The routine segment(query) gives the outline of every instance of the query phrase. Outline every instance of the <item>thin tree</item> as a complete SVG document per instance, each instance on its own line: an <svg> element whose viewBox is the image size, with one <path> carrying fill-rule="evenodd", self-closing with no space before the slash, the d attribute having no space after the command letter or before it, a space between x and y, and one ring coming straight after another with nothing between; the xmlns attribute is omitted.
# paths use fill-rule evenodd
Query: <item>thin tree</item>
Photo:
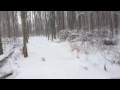
<svg viewBox="0 0 120 90"><path fill-rule="evenodd" d="M2 43L1 38L1 27L0 30L0 55L4 54L3 53ZM1 17L2 19L1 15L1 11L0 14L0 27L1 25Z"/></svg>
<svg viewBox="0 0 120 90"><path fill-rule="evenodd" d="M52 42L54 38L55 39L56 39L56 35L55 22L55 11L51 11L50 14L50 19L51 25L52 37Z"/></svg>

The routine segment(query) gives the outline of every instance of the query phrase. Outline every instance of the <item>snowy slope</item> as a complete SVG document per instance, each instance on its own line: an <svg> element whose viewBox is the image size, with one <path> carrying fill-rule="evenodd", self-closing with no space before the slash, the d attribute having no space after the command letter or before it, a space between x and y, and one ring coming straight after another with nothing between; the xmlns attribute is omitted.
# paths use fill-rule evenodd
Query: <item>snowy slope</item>
<svg viewBox="0 0 120 90"><path fill-rule="evenodd" d="M17 54L20 54L20 46L22 46L20 41L22 40L18 39L17 40L16 42L15 42L11 40L7 41L7 39L4 39L3 42L3 46L4 54L2 55L0 55L0 78L1 78L9 74L12 74L13 71L16 70L17 66L16 63L17 65L16 57L19 58L19 55Z"/></svg>
<svg viewBox="0 0 120 90"><path fill-rule="evenodd" d="M0 61L1 61L6 57L12 52L13 52L14 42L10 39L11 40L6 39L2 39L2 45L4 54L2 55L0 55Z"/></svg>
<svg viewBox="0 0 120 90"><path fill-rule="evenodd" d="M114 65L116 64L110 65L112 64L107 63L106 68L107 66L107 71L104 70L104 65L105 61L103 57L101 56L99 52L93 52L93 53L86 56L86 55L81 53L79 56L81 58L76 58L76 52L72 52L70 48L69 43L65 42L61 43L51 42L53 41L48 41L47 38L43 37L32 37L29 39L28 50L29 57L24 59L23 55L20 59L19 57L19 68L15 70L13 76L7 78L9 79L11 78L18 79L90 79L95 79L97 78L102 79L107 78L107 79L115 77L120 77L120 66ZM87 59L88 58L90 59Z"/></svg>

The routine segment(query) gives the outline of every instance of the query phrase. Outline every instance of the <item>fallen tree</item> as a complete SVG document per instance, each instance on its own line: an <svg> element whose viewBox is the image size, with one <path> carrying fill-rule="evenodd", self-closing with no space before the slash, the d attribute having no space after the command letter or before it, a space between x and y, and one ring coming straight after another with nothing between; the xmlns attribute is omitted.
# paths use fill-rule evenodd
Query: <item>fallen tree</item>
<svg viewBox="0 0 120 90"><path fill-rule="evenodd" d="M7 77L12 75L14 73L12 72L10 73L9 73L1 77L0 78L1 79L6 79Z"/></svg>
<svg viewBox="0 0 120 90"><path fill-rule="evenodd" d="M14 50L9 51L8 53L6 53L0 57L0 67L2 67L7 60L7 58L8 58L13 54Z"/></svg>
<svg viewBox="0 0 120 90"><path fill-rule="evenodd" d="M12 49L10 49L4 53L4 54L0 56L0 79L4 78L12 74L14 72L10 71L5 73L3 73L1 69L3 68L1 67L4 67L7 61L12 55L14 52L14 48L15 48L13 44L11 48Z"/></svg>

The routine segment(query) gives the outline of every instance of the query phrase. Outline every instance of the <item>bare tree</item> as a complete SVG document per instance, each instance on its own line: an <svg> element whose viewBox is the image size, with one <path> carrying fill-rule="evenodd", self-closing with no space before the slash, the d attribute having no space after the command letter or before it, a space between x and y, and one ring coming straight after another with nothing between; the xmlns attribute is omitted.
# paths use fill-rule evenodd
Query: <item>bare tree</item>
<svg viewBox="0 0 120 90"><path fill-rule="evenodd" d="M4 54L3 53L2 43L1 38L1 17L2 19L1 15L1 11L0 13L0 55Z"/></svg>
<svg viewBox="0 0 120 90"><path fill-rule="evenodd" d="M56 34L55 21L55 11L51 11L50 14L50 19L51 25L51 29L52 33L51 31L52 35L52 42L54 38L55 40L56 38Z"/></svg>
<svg viewBox="0 0 120 90"><path fill-rule="evenodd" d="M26 23L26 16L27 12L25 11L21 11L22 24L23 36L23 44L24 42L23 51L24 57L28 57L27 46L26 42L27 44L27 36Z"/></svg>

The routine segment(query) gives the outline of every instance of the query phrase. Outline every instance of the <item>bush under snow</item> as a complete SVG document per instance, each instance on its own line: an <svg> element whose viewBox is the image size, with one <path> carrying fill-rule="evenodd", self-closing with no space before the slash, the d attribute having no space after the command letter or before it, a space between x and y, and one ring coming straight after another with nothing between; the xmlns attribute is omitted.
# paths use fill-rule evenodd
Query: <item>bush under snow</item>
<svg viewBox="0 0 120 90"><path fill-rule="evenodd" d="M66 41L67 37L71 34L71 31L67 30L61 30L58 34L58 39L59 37L60 41Z"/></svg>

